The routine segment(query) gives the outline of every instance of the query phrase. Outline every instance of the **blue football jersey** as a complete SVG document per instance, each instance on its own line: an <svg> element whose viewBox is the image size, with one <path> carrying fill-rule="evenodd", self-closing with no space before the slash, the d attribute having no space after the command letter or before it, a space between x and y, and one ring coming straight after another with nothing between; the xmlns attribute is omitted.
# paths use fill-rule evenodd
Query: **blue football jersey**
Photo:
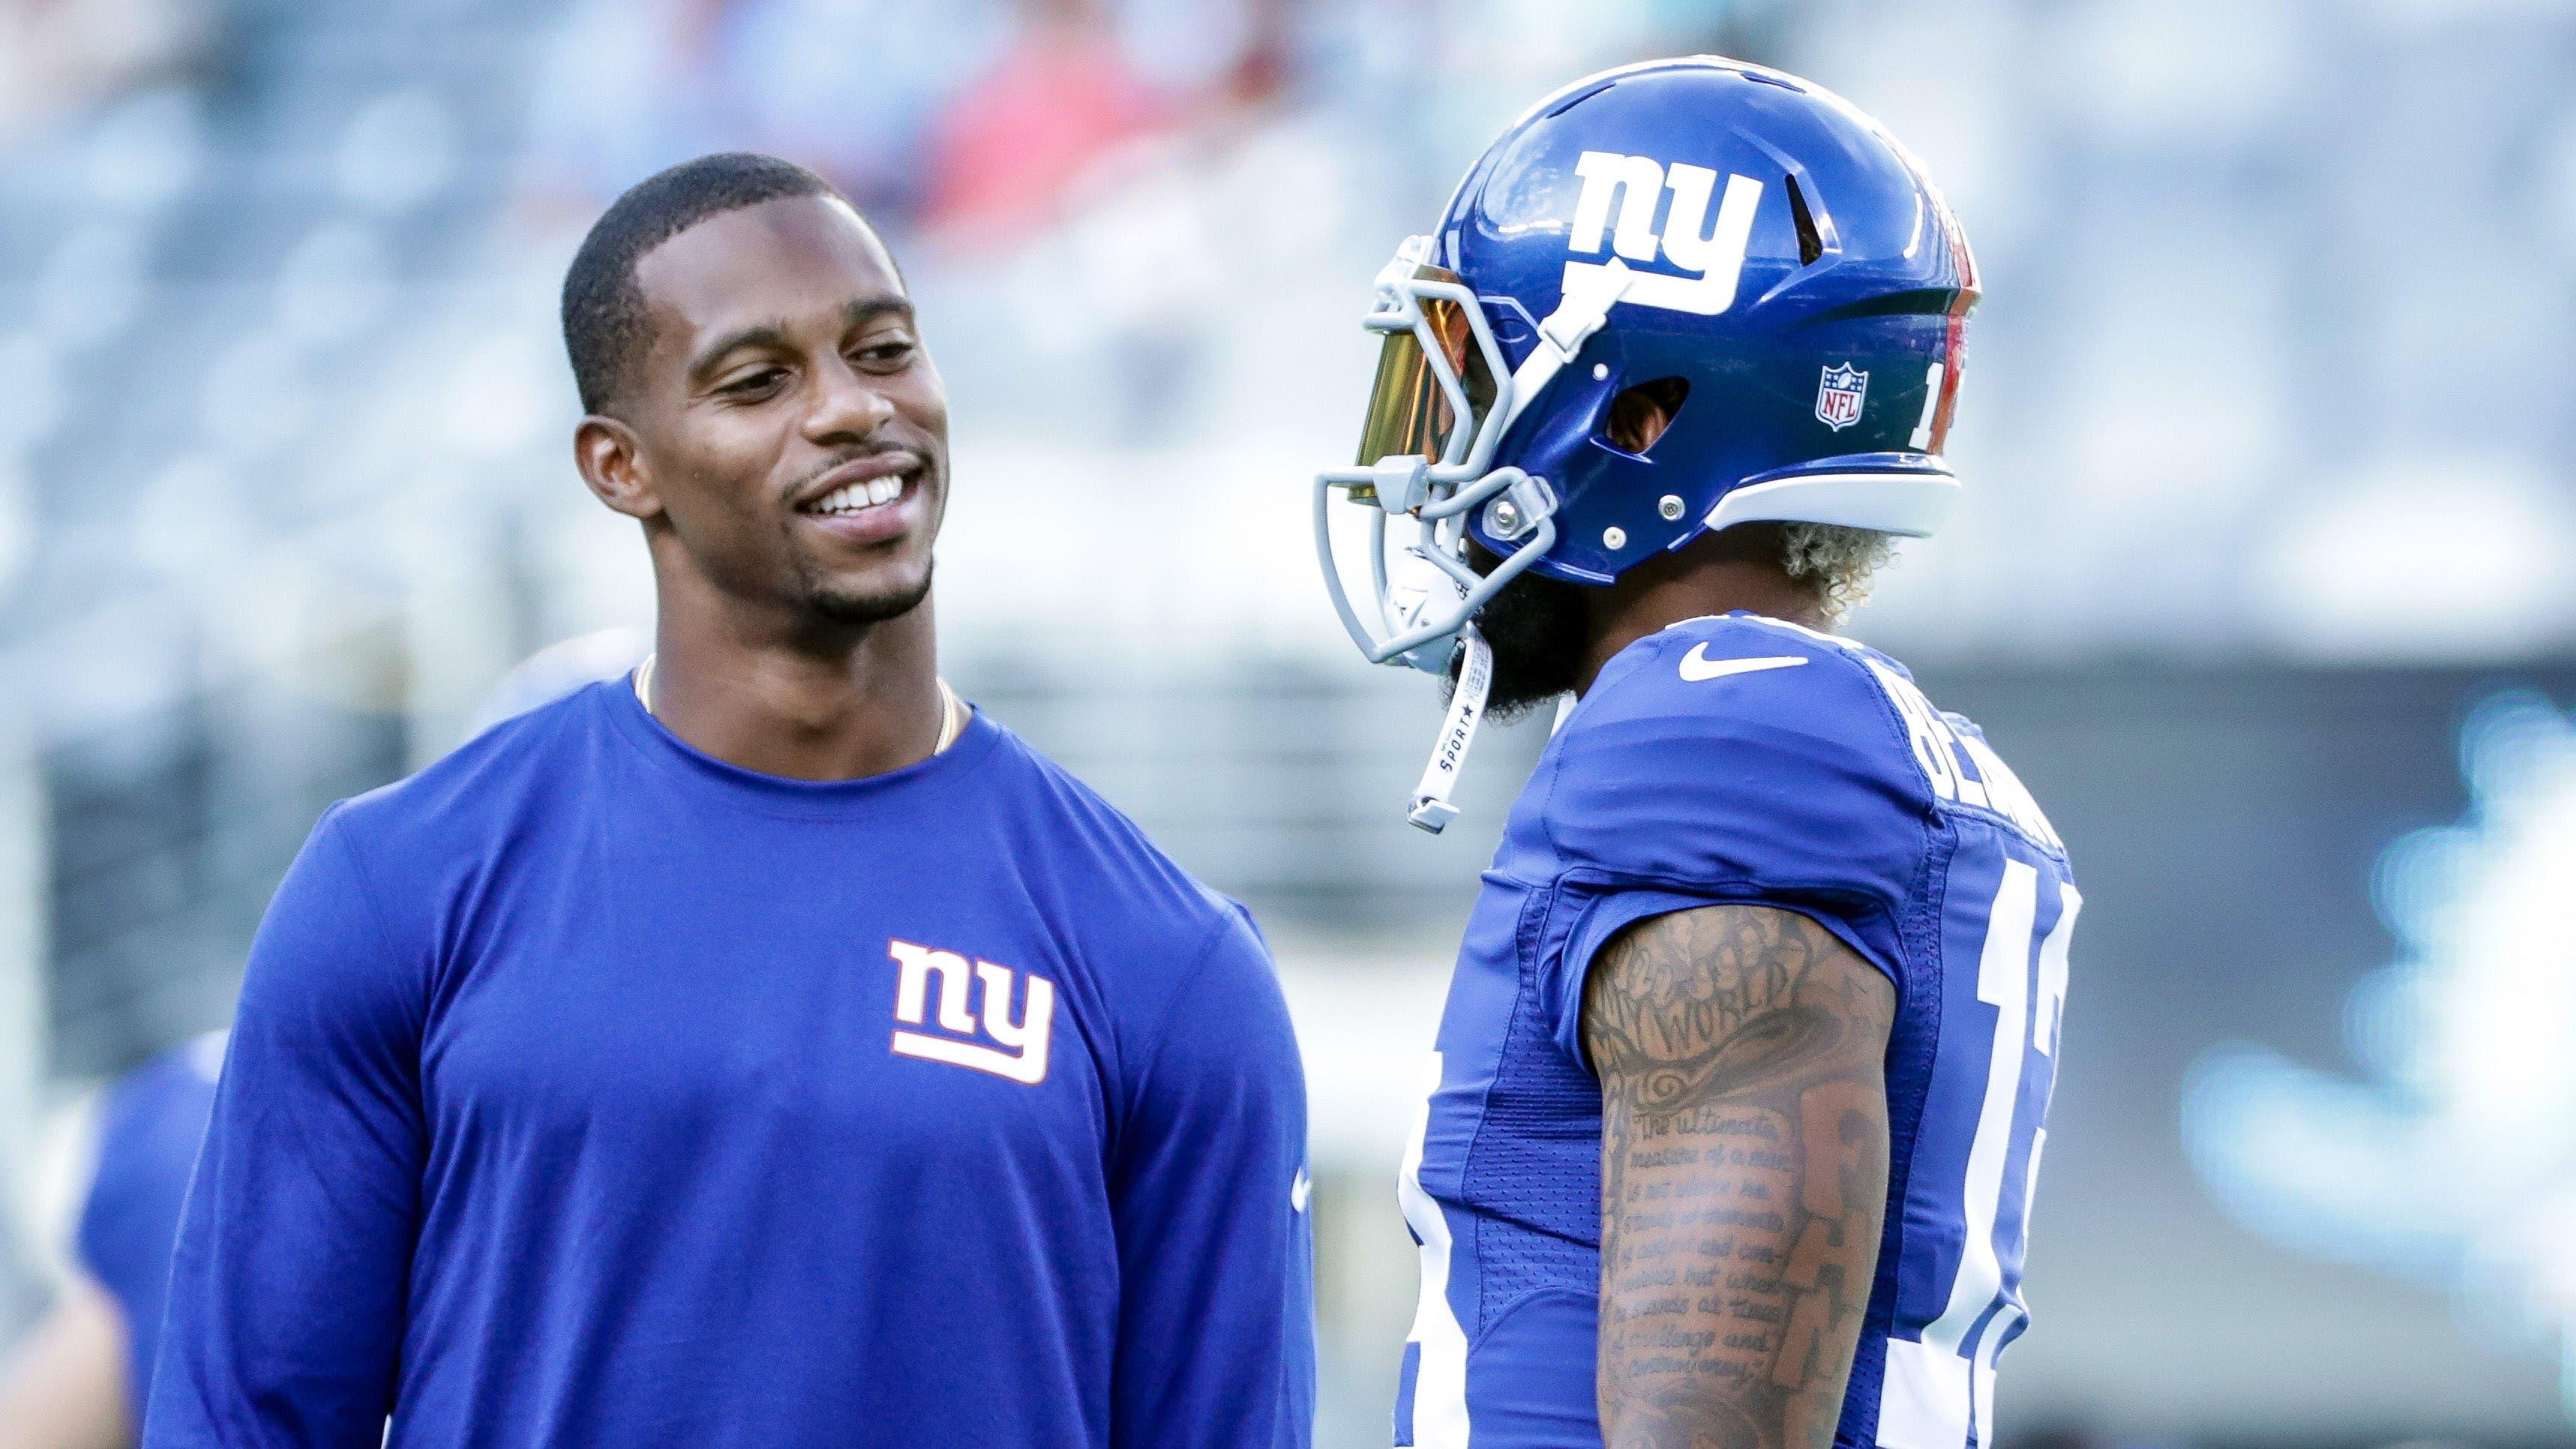
<svg viewBox="0 0 2576 1449"><path fill-rule="evenodd" d="M1516 804L1467 930L1438 1035L1436 1077L1399 1191L1422 1257L1421 1299L1403 1363L1395 1427L1398 1446L1600 1446L1595 1383L1600 1235L1601 1091L1582 1050L1580 1012L1588 963L1619 930L1652 916L1714 903L1757 903L1809 915L1892 978L1900 1001L1887 1054L1891 1164L1879 1264L1835 1442L1901 1449L1959 1449L1988 1443L1994 1358L2028 1323L2020 1290L2027 1219L2054 1077L2069 941L2080 903L2061 843L2029 795L1968 720L1936 711L1895 661L1849 641L1741 613L1676 624L1623 650L1563 723Z"/></svg>

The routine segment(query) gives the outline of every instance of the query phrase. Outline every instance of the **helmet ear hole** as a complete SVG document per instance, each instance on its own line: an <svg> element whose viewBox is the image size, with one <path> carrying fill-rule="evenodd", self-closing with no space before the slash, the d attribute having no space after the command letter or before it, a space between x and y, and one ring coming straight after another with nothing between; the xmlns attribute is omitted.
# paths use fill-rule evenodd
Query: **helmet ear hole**
<svg viewBox="0 0 2576 1449"><path fill-rule="evenodd" d="M1823 242L1796 175L1789 175L1784 178L1798 244L1801 267L1811 266L1824 254Z"/></svg>
<svg viewBox="0 0 2576 1449"><path fill-rule="evenodd" d="M1601 430L1602 438L1617 450L1643 456L1668 429L1688 396L1689 380L1675 376L1637 384L1622 391L1612 402Z"/></svg>

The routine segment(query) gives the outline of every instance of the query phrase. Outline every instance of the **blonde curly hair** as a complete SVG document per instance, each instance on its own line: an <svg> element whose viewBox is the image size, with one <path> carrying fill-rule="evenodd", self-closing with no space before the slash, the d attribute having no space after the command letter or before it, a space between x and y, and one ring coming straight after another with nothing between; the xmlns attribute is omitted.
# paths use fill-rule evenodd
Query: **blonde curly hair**
<svg viewBox="0 0 2576 1449"><path fill-rule="evenodd" d="M1837 625L1868 599L1877 571L1893 558L1896 540L1893 535L1877 531L1820 523L1794 522L1782 526L1782 563L1791 579L1810 582L1819 590L1828 619Z"/></svg>

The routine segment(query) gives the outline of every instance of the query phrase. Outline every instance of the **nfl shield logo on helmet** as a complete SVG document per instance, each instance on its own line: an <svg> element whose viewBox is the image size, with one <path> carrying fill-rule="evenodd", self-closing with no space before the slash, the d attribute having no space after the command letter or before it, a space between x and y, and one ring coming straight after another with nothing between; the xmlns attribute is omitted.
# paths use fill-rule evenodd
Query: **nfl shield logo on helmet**
<svg viewBox="0 0 2576 1449"><path fill-rule="evenodd" d="M1860 420L1869 374L1846 363L1822 369L1815 413L1818 419L1837 432Z"/></svg>

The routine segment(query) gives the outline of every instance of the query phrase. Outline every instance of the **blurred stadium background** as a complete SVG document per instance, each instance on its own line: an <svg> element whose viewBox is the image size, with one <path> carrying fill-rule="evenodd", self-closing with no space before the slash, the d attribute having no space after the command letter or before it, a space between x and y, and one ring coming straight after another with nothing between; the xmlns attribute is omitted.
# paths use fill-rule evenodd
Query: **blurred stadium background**
<svg viewBox="0 0 2576 1449"><path fill-rule="evenodd" d="M1436 843L1405 828L1399 808L1437 716L1429 686L1360 665L1327 615L1307 556L1306 475L1348 453L1372 353L1355 323L1392 241L1426 223L1486 136L1541 91L1592 68L1663 52L1716 49L1809 73L1879 114L1927 160L1975 237L1989 283L1954 451L1972 494L1945 537L1910 547L1854 631L1913 662L1939 700L1978 716L2057 816L2089 891L2030 1295L2040 1320L2004 1373L1999 1439L2016 1446L2568 1443L2576 1264L2576 644L2576 4L2547 0L703 0L0 0L0 1178L0 1342L42 1303L85 1093L153 1051L226 1018L250 928L319 808L438 756L513 662L565 637L650 624L643 552L574 479L553 293L580 230L627 183L702 150L765 148L832 173L893 238L954 395L957 484L940 570L947 672L971 698L1094 781L1199 872L1255 905L1279 944L1314 1078L1327 1447L1380 1444L1414 1271L1390 1186L1454 937L1534 732L1509 732L1471 771L1469 817Z"/></svg>

